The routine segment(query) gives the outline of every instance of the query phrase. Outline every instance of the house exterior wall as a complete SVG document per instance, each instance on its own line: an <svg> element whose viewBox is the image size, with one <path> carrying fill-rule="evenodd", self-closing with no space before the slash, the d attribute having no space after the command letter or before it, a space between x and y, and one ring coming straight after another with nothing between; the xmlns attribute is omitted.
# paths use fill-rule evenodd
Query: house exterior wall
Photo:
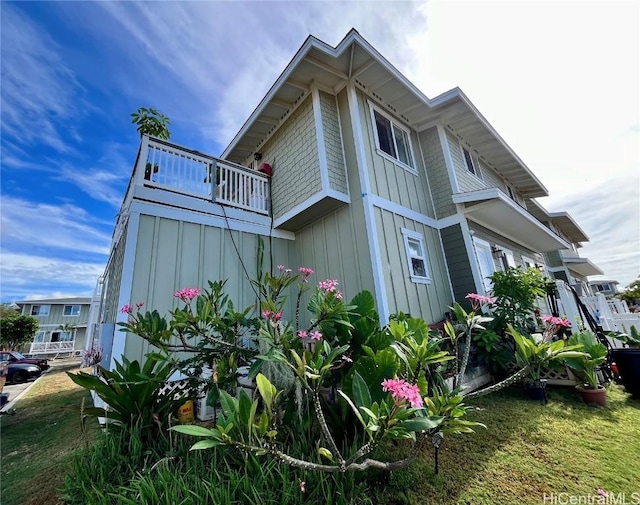
<svg viewBox="0 0 640 505"><path fill-rule="evenodd" d="M458 183L460 192L469 192L486 188L487 187L484 181L470 172L466 167L461 148L461 145L457 137L451 132L447 130L446 132L446 136ZM482 175L482 168L480 168L480 172ZM473 154L472 149L468 149Z"/></svg>
<svg viewBox="0 0 640 505"><path fill-rule="evenodd" d="M545 253L545 257L547 266L552 267L559 267L563 266L563 262L559 251L551 251L553 252L549 252Z"/></svg>
<svg viewBox="0 0 640 505"><path fill-rule="evenodd" d="M329 184L330 189L347 194L349 193L347 182L345 162L340 125L337 106L337 101L336 97L320 90L319 94L321 115Z"/></svg>
<svg viewBox="0 0 640 505"><path fill-rule="evenodd" d="M448 268L450 275L454 298L457 302L462 302L467 294L472 293L477 291L474 281L467 249L465 243L461 225L457 224L440 230Z"/></svg>
<svg viewBox="0 0 640 505"><path fill-rule="evenodd" d="M25 315L31 315L32 306L50 305L49 315L45 316L31 316L37 319L40 327L48 327L69 324L73 326L80 324L86 324L88 320L90 305L71 302L62 304L48 303L46 301L38 302L34 301L33 303L24 305L22 313ZM80 305L80 312L78 316L63 316L64 305Z"/></svg>
<svg viewBox="0 0 640 505"><path fill-rule="evenodd" d="M418 134L421 153L424 160L427 175L435 208L436 218L440 219L452 215L456 213L456 207L451 198L452 192L452 187L437 127L433 127L423 131Z"/></svg>
<svg viewBox="0 0 640 505"><path fill-rule="evenodd" d="M410 129L411 134L412 154L417 174L411 172L378 153L376 147L374 128L371 117L369 102L364 94L358 90L357 94L361 125L364 138L366 154L372 193L390 201L430 217L435 218L431 196L422 159L419 141L416 132ZM393 118L397 123L409 129L403 121ZM393 117L391 113L381 108L387 115Z"/></svg>
<svg viewBox="0 0 640 505"><path fill-rule="evenodd" d="M502 249L506 249L512 252L516 265L524 266L523 256L534 260L534 262L542 264L543 260L542 254L530 250L504 237L473 222L469 222L469 226L475 237L479 238L496 245ZM504 269L503 265L497 260L493 258L494 265L497 271Z"/></svg>
<svg viewBox="0 0 640 505"><path fill-rule="evenodd" d="M125 225L122 233L120 239L113 249L106 268L105 279L103 304L100 323L115 323L119 309L118 305L124 260L124 255L128 225Z"/></svg>
<svg viewBox="0 0 640 505"><path fill-rule="evenodd" d="M134 304L140 301L164 314L179 304L173 293L184 287L208 287L208 281L227 280L225 291L239 311L256 302L256 296L247 278L247 274L252 278L256 277L257 265L258 235L201 224L142 214L139 221L130 298L130 303ZM264 237L265 251L263 269L269 269L272 257L274 264L292 264L291 241L274 238ZM125 343L125 355L130 359L141 359L150 350L144 339L129 335ZM230 233L240 254L236 252ZM247 271L245 275L242 263Z"/></svg>
<svg viewBox="0 0 640 505"><path fill-rule="evenodd" d="M442 320L452 300L452 295L438 231L421 223L379 208L375 208L375 217L379 235L378 242L381 252L386 290L390 313L404 312L416 317L420 317L431 323ZM423 235L428 272L431 280L428 284L412 282L409 267L402 229L402 227Z"/></svg>
<svg viewBox="0 0 640 505"><path fill-rule="evenodd" d="M271 191L272 213L275 220L322 189L314 115L311 95L299 105L289 118L261 148L262 159L273 166L273 175L271 179Z"/></svg>

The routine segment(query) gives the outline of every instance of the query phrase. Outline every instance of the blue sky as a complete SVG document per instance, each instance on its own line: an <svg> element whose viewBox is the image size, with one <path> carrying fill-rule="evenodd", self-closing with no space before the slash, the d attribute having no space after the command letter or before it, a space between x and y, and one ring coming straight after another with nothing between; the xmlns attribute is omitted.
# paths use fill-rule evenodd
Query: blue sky
<svg viewBox="0 0 640 505"><path fill-rule="evenodd" d="M106 263L114 223L137 152L138 137L129 115L140 106L155 107L171 118L172 141L218 156L310 33L335 46L352 26L430 97L458 85L549 189L552 197L540 200L549 211L568 210L592 239L580 252L605 270L605 276L627 284L640 275L640 7L636 1L614 2L459 2L441 2L1 2L1 190L0 299L6 301L37 297L90 295Z"/></svg>

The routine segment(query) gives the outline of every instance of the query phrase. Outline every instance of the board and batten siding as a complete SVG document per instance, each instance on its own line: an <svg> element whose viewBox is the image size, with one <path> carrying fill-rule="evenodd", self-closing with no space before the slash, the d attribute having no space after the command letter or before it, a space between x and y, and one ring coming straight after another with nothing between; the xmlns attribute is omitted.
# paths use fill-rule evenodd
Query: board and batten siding
<svg viewBox="0 0 640 505"><path fill-rule="evenodd" d="M348 194L346 171L340 127L337 108L336 97L320 90L319 95L322 124L329 184L330 189L346 194Z"/></svg>
<svg viewBox="0 0 640 505"><path fill-rule="evenodd" d="M274 170L271 179L271 198L272 214L275 220L322 189L318 150L312 99L309 95L298 107L286 121L260 149L262 156L262 161L270 164Z"/></svg>
<svg viewBox="0 0 640 505"><path fill-rule="evenodd" d="M452 195L453 191L442 147L437 128L433 127L419 133L420 147L426 168L426 172L433 197L437 219L449 216L456 213L456 206L452 200Z"/></svg>
<svg viewBox="0 0 640 505"><path fill-rule="evenodd" d="M466 295L477 291L473 277L471 266L469 262L469 255L466 247L462 230L460 225L458 224L440 230L451 280L455 301L460 303L464 302Z"/></svg>
<svg viewBox="0 0 640 505"><path fill-rule="evenodd" d="M534 262L542 264L544 262L542 254L531 250L476 223L469 221L469 227L475 237L496 245L499 249L506 249L512 252L517 265L523 266L523 256L532 259ZM503 269L503 266L493 257L494 264L497 270Z"/></svg>
<svg viewBox="0 0 640 505"><path fill-rule="evenodd" d="M130 298L130 303L144 302L146 307L151 307L164 315L181 303L172 295L178 290L185 287L206 289L209 281L227 280L225 290L237 311L256 303L256 296L247 277L255 278L257 270L258 235L200 224L141 214L136 245L134 269ZM272 256L274 264L292 264L291 241L275 238L263 237L265 247L263 270L269 269ZM127 335L124 354L130 359L141 359L149 351L149 347L144 340L134 335ZM241 256L239 258L230 236L230 232ZM273 248L273 256L270 251L270 244Z"/></svg>
<svg viewBox="0 0 640 505"><path fill-rule="evenodd" d="M467 169L463 156L460 143L458 139L454 134L447 130L446 135L448 145L453 163L460 192L470 192L487 188L486 183L481 179L473 174ZM474 155L473 150L467 147L471 154ZM480 171L482 175L482 169L480 166Z"/></svg>
<svg viewBox="0 0 640 505"><path fill-rule="evenodd" d="M375 207L375 215L378 231L386 290L390 313L405 312L414 317L421 317L431 324L442 320L452 301L452 296L438 230L404 217ZM411 282L411 278L402 229L403 227L423 235L427 258L427 268L431 282L427 284Z"/></svg>
<svg viewBox="0 0 640 505"><path fill-rule="evenodd" d="M73 326L80 324L86 324L89 317L89 311L90 305L86 304L70 302L61 304L51 303L45 299L41 302L35 301L29 304L26 304L23 310L23 314L31 316L32 306L49 306L49 314L46 316L33 316L38 322L40 327L55 326L54 331L60 325L69 324ZM80 312L78 316L63 316L64 305L80 305ZM40 328L49 330L53 328Z"/></svg>
<svg viewBox="0 0 640 505"><path fill-rule="evenodd" d="M417 135L414 130L410 129L404 122L396 118L392 119L411 133L410 138L415 167L417 174L412 173L393 161L377 152L376 147L374 128L372 122L369 103L366 96L357 89L358 104L369 173L369 177L372 193L397 204L430 217L435 218L428 184L423 163ZM380 108L387 116L394 117L392 113L381 107Z"/></svg>

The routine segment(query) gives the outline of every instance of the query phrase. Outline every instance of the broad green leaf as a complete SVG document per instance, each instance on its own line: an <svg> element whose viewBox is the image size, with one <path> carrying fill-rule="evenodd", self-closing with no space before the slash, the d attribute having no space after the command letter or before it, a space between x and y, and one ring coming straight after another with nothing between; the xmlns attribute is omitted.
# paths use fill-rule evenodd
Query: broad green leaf
<svg viewBox="0 0 640 505"><path fill-rule="evenodd" d="M267 378L261 373L257 375L256 380L258 389L267 409L267 410L271 411L273 401L275 396L276 390L274 386L270 382Z"/></svg>
<svg viewBox="0 0 640 505"><path fill-rule="evenodd" d="M190 451L208 449L216 446L220 444L220 442L216 440L212 439L208 439L206 440L202 440L193 445L190 449Z"/></svg>
<svg viewBox="0 0 640 505"><path fill-rule="evenodd" d="M369 389L366 383L359 373L356 370L353 375L352 382L352 387L353 395L355 403L358 407L365 406L370 406L372 401Z"/></svg>
<svg viewBox="0 0 640 505"><path fill-rule="evenodd" d="M352 409L354 413L360 422L363 426L364 427L366 427L366 424L359 411L349 396L345 394L342 390L338 390L338 393L342 396Z"/></svg>
<svg viewBox="0 0 640 505"><path fill-rule="evenodd" d="M443 422L444 418L442 417L420 417L405 421L404 421L397 426L408 431L426 431L431 430L439 426Z"/></svg>
<svg viewBox="0 0 640 505"><path fill-rule="evenodd" d="M172 426L171 430L181 433L194 436L209 437L214 435L213 431L204 427L195 425L180 425L176 426Z"/></svg>

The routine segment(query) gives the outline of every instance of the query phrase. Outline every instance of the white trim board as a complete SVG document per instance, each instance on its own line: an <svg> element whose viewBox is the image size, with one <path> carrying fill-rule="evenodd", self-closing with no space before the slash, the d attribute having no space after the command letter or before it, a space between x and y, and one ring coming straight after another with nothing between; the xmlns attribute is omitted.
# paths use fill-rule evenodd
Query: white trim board
<svg viewBox="0 0 640 505"><path fill-rule="evenodd" d="M438 229L438 221L430 217L394 202L373 194L369 196L371 204L379 208L412 220L435 229Z"/></svg>

